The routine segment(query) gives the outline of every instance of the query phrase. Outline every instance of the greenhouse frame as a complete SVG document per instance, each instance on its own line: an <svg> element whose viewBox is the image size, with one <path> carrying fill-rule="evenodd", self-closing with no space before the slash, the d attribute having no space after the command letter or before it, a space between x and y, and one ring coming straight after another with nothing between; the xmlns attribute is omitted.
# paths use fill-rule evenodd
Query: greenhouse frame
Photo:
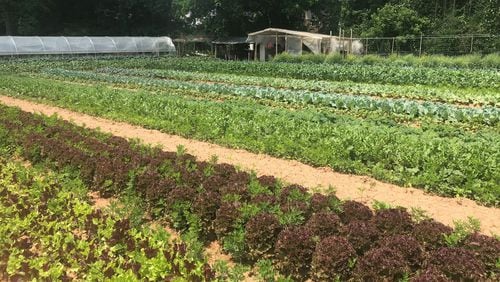
<svg viewBox="0 0 500 282"><path fill-rule="evenodd" d="M46 37L34 36L0 36L0 56L35 55L79 54L115 54L138 53L174 53L176 50L171 38L167 37L73 37L54 37L50 36Z"/></svg>

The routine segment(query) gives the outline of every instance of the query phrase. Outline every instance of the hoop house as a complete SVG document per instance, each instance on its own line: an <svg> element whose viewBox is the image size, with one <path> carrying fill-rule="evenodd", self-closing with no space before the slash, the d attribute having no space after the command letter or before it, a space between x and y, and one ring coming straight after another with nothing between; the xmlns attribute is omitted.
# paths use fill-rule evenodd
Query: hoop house
<svg viewBox="0 0 500 282"><path fill-rule="evenodd" d="M169 37L37 37L15 36L0 36L0 55L32 55L55 54L86 54L141 53L170 53L175 52L175 47L172 41Z"/></svg>

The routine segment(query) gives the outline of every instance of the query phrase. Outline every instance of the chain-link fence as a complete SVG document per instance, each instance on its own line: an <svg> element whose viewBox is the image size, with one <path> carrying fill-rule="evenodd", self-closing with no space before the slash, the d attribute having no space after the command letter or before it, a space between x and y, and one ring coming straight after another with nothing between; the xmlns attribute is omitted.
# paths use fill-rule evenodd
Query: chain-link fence
<svg viewBox="0 0 500 282"><path fill-rule="evenodd" d="M359 38L353 38L353 40L358 40L362 42L363 46L362 54L372 54L385 55L398 54L402 55L409 54L419 55L430 54L440 54L453 56L458 55L463 55L476 53L485 54L500 52L500 35L470 34L472 35L460 35L434 36L424 35L413 37L381 37ZM345 40L350 40L350 38L345 38Z"/></svg>

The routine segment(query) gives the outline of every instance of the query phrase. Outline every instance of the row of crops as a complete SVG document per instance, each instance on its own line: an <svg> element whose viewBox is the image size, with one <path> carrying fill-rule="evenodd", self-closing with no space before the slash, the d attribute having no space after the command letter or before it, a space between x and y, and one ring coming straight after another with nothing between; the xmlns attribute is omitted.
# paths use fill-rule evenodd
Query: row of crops
<svg viewBox="0 0 500 282"><path fill-rule="evenodd" d="M386 81L373 79L367 82L353 81L348 77L342 78L341 80L322 78L315 79L283 77L275 75L275 71L282 68L280 64L267 64L267 70L260 73L255 71L245 72L247 68L253 68L254 65L244 62L219 62L185 58L181 59L169 58L148 58L104 59L99 60L75 59L71 61L53 59L45 60L16 60L0 65L1 70L12 72L22 72L30 69L38 72L47 68L60 68L74 70L96 70L103 68L110 72L131 75L137 75L158 78L165 78L173 80L227 83L235 85L249 85L285 89L315 91L331 93L365 95L398 98L404 98L451 103L482 105L498 105L498 70L492 69L476 73L471 77L480 77L486 73L488 82L479 87L469 78L468 73L461 75L463 83L441 86L433 84L432 80L419 83L415 83L410 79L404 84L391 84ZM438 77L448 75L446 69L438 69ZM303 65L302 68L316 69L318 66ZM245 67L236 71L230 64ZM403 73L408 69L391 67ZM185 61L186 65L178 66ZM452 70L457 73L461 70Z"/></svg>
<svg viewBox="0 0 500 282"><path fill-rule="evenodd" d="M490 124L483 123L488 115L478 115L480 125L474 131L464 127L475 127L473 122L446 122L425 121L391 112L385 115L371 116L353 114L349 111L330 111L315 107L264 103L250 94L250 98L235 94L210 97L209 86L200 91L195 87L177 87L177 82L162 82L152 89L148 79L121 76L134 86L132 90L116 87L114 75L58 70L57 74L66 80L79 73L87 78L86 83L72 83L38 75L0 75L0 89L3 93L14 97L31 99L64 107L77 111L119 120L192 138L214 142L227 146L265 153L280 157L292 158L320 166L329 166L338 171L371 175L379 179L402 185L418 187L440 195L466 197L488 205L498 206L500 197L499 172L500 149L498 123ZM494 108L491 119L497 119L498 108ZM95 81L109 79L110 83L99 84ZM407 124L396 122L400 119L405 120Z"/></svg>
<svg viewBox="0 0 500 282"><path fill-rule="evenodd" d="M105 67L107 68L97 69L98 72L155 78L161 78L173 80L188 81L196 81L220 83L225 83L233 85L244 85L265 87L269 87L279 89L300 90L312 92L340 93L345 94L374 96L379 97L402 98L440 102L463 104L492 105L500 99L500 94L496 91L489 89L481 89L450 87L441 87L421 85L416 86L412 85L403 85L383 84L363 83L347 81L315 80L293 79L289 78L253 76L238 74L185 71L181 71L173 69L145 69L131 68Z"/></svg>
<svg viewBox="0 0 500 282"><path fill-rule="evenodd" d="M191 257L188 253L186 244L181 242L171 242L170 235L161 229L152 229L132 227L129 218L114 216L93 208L85 192L88 188L76 177L72 177L67 173L57 173L45 168L33 168L1 156L0 161L0 249L0 278L4 281L27 281L34 278L49 281L91 280L96 281L113 278L123 281L157 280L181 277L191 281L208 281L215 278L215 272L204 260Z"/></svg>
<svg viewBox="0 0 500 282"><path fill-rule="evenodd" d="M383 114L408 116L409 119L424 117L439 121L459 122L463 123L495 125L500 121L500 109L495 107L473 108L458 107L441 103L427 102L420 102L403 99L383 99L364 96L328 93L277 89L252 86L236 86L229 84L218 84L190 82L149 78L144 78L141 74L134 76L115 74L108 74L108 71L115 73L131 73L128 70L101 70L97 72L64 70L60 69L52 69L43 71L52 77L56 77L64 80L99 81L117 84L124 84L139 87L146 87L153 90L179 90L190 93L196 93L200 96L213 94L217 96L226 95L240 97L246 97L254 99L262 99L296 105L311 105L346 110L350 112L379 112Z"/></svg>
<svg viewBox="0 0 500 282"><path fill-rule="evenodd" d="M92 69L96 67L114 67L160 69L172 69L182 71L219 73L249 75L263 77L290 78L312 80L348 81L364 83L377 83L401 85L418 85L462 87L499 89L500 85L499 80L500 75L496 69L477 70L465 69L456 69L441 67L405 67L386 65L364 65L360 64L346 65L321 65L277 63L223 61L199 58L133 58L125 60L118 60L112 59L96 61L86 60L75 61L78 68ZM75 66L73 62L60 64L58 65Z"/></svg>
<svg viewBox="0 0 500 282"><path fill-rule="evenodd" d="M176 152L167 152L77 126L57 118L35 115L0 105L0 146L2 154L0 197L2 222L7 222L0 227L2 252L0 262L0 272L13 279L27 280L41 276L57 280L62 278L91 280L103 278L169 280L181 278L191 281L225 280L200 257L194 257L205 244L216 239L232 257L250 267L257 264L260 271L256 278L262 281L286 281L284 275L296 280L409 280L413 281L454 280L473 281L499 278L498 258L500 243L497 239L476 233L478 226L473 220L459 224L453 229L425 217L420 213L410 213L404 209L380 205L375 212L363 204L353 201L341 201L333 194L310 193L302 186L285 184L271 176L258 177L227 164L218 164L215 158L207 162L200 162L180 149ZM150 218L160 222L167 222L190 240L170 244L165 232L135 228L129 219L94 211L85 198L85 186L105 197L117 198L133 190L140 199ZM4 157L14 155L19 159L29 162L33 167L22 166Z"/></svg>

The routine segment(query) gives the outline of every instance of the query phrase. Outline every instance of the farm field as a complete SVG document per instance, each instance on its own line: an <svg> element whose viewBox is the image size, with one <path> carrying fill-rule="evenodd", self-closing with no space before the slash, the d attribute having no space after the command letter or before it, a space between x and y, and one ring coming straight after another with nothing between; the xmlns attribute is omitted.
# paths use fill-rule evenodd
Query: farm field
<svg viewBox="0 0 500 282"><path fill-rule="evenodd" d="M228 62L203 59L165 58L78 60L72 62L27 60L5 64L3 68L6 73L0 76L0 92L13 97L32 99L82 112L127 122L195 139L301 161L317 166L327 166L337 171L371 176L381 180L404 186L418 187L442 196L465 197L490 206L496 206L500 203L499 168L500 153L499 128L500 75L497 69L468 69L367 66L350 66ZM442 101L427 101L426 96L434 97L431 91L417 97L406 96L421 85L434 86L434 93L442 93ZM369 83L357 85L365 92L351 93L338 92L329 87L338 80L345 84ZM283 86L287 77L302 78L304 89L292 89L274 84L277 80ZM459 103L443 94L459 88L456 94L468 97ZM329 86L319 90L311 89L316 79ZM386 95L379 90L398 86ZM181 75L163 76L170 71Z"/></svg>
<svg viewBox="0 0 500 282"><path fill-rule="evenodd" d="M176 277L192 280L215 279L215 272L203 258L193 257L186 249L186 244L179 241L173 242L167 232L162 229L132 226L130 219L125 216L118 217L94 208L87 194L88 188L78 177L69 172L58 172L40 167L26 167L26 162L10 161L3 155L0 159L1 186L0 191L2 225L0 229L1 238L0 243L1 254L0 267L0 278L16 281L24 281L31 278L51 280L72 280L76 279L101 280L112 278L130 281L169 279Z"/></svg>
<svg viewBox="0 0 500 282"><path fill-rule="evenodd" d="M500 202L500 71L496 68L461 68L350 64L346 65L234 62L195 58L104 58L81 58L69 61L57 59L22 59L1 62L0 71L0 98L7 103L41 103L200 141L214 143L230 149L239 149L308 164L313 172L325 167L339 174L338 195L334 195L335 179L326 181L332 188L320 187L315 193L310 182L304 183L276 167L259 167L257 175L217 161L216 156L201 161L186 153L184 146L169 152L80 127L53 117L39 116L2 106L0 110L0 144L6 169L4 178L25 193L39 193L8 177L15 172L55 175L53 179L67 180L67 173L81 182L76 189L94 191L104 198L120 198L133 190L151 221L161 221L182 233L182 241L157 245L158 254L184 245L189 251L170 261L165 254L146 258L156 260L150 268L160 267L153 274L126 267L138 263L147 248L120 249L111 255L121 261L108 269L110 277L168 277L191 280L240 280L243 274L257 280L365 280L376 279L424 281L431 279L471 280L496 279L499 274L500 243L497 238L485 236L498 230L495 220ZM15 273L31 277L48 270L23 262L24 256L14 241L6 240L1 248L9 250L0 263L8 277ZM232 273L224 267L209 264L202 250L214 240L242 267ZM102 261L98 259L80 272L83 278L105 272ZM453 229L433 219L452 225L453 219L436 211L455 207L463 213ZM70 217L64 214L42 220L83 222L70 212ZM130 232L144 236L164 236L132 225ZM50 275L76 275L68 265L52 271ZM410 205L412 194L426 203L425 211ZM380 191L393 191L409 200L380 201L392 198ZM125 222L128 216L103 215L107 221ZM61 185L62 197L77 197ZM89 212L93 208L84 196L79 199ZM52 237L42 229L34 240ZM352 173L351 186L339 180ZM35 167L22 167L17 159L27 161ZM270 172L284 177L284 181L266 175ZM375 184L357 184L362 177ZM35 201L29 205L44 205Z"/></svg>
<svg viewBox="0 0 500 282"><path fill-rule="evenodd" d="M374 211L357 201L341 201L332 193L321 194L309 192L302 185L286 184L271 176L258 177L213 159L201 162L178 147L177 152L167 152L118 137L83 128L57 118L35 115L12 108L0 106L0 121L2 164L2 212L9 225L2 227L2 260L0 264L11 279L42 276L57 279L63 277L88 279L92 278L141 279L157 280L161 277L203 281L218 279L226 280L229 276L219 276L199 255L200 245L217 239L234 259L256 267L256 279L268 281L277 277L278 281L313 279L319 281L331 279L354 280L378 279L426 281L437 278L464 279L494 279L498 275L497 260L500 244L497 239L477 233L479 223L472 219L460 223L453 229L426 217L423 213L413 212L379 203ZM134 193L152 220L168 219L168 224L185 235L186 243L168 244L168 233L130 227L141 217L115 219L97 211L85 200L87 188L107 198ZM23 159L24 165L7 159ZM190 252L191 247L199 252Z"/></svg>

